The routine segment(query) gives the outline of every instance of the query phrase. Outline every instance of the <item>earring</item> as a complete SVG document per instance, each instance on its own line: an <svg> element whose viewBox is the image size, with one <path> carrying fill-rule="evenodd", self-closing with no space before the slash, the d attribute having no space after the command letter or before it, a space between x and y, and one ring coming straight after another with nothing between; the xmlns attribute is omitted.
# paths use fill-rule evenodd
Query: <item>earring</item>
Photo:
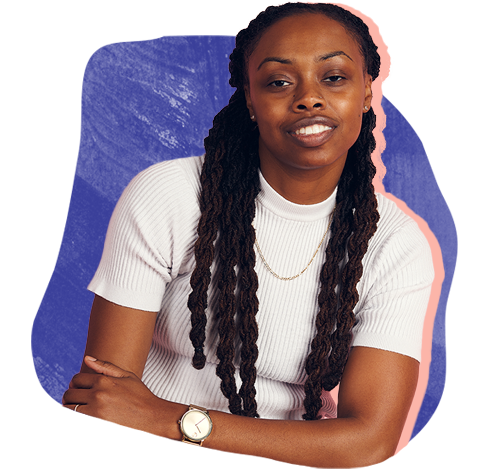
<svg viewBox="0 0 500 475"><path fill-rule="evenodd" d="M255 120L255 116L253 115L249 118L253 121Z"/></svg>
<svg viewBox="0 0 500 475"><path fill-rule="evenodd" d="M365 111L368 111L369 109L369 107L365 105L364 108Z"/></svg>

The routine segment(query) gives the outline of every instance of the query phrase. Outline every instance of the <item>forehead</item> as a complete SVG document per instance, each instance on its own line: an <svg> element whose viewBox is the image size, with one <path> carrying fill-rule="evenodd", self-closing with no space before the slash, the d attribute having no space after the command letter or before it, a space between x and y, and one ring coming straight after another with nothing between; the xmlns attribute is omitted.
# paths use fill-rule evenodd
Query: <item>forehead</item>
<svg viewBox="0 0 500 475"><path fill-rule="evenodd" d="M298 56L305 56L316 57L334 51L342 51L363 67L364 61L358 44L340 23L324 15L315 13L307 13L292 16L280 20L266 30L255 47L249 58L249 65L269 56L291 57Z"/></svg>

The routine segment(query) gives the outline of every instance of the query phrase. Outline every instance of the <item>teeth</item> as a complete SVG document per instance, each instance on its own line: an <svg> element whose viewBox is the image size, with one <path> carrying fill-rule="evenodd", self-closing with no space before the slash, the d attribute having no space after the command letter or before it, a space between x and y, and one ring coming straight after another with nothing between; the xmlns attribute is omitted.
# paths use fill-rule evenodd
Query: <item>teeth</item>
<svg viewBox="0 0 500 475"><path fill-rule="evenodd" d="M327 126L319 124L315 124L312 126L303 127L296 131L295 132L296 135L306 135L317 134L327 130L330 130L332 128Z"/></svg>

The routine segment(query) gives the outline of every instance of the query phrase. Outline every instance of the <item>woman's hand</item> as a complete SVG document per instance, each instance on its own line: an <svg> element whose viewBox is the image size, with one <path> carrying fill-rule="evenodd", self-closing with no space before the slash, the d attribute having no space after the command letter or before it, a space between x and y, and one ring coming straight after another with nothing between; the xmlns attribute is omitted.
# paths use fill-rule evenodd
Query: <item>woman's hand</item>
<svg viewBox="0 0 500 475"><path fill-rule="evenodd" d="M77 412L82 413L117 423L122 425L160 435L164 435L158 421L164 417L170 403L161 399L154 395L134 373L126 371L108 362L98 360L90 356L85 356L84 363L96 373L77 373L70 382L69 388L64 394L62 403L66 408L73 409L78 405Z"/></svg>

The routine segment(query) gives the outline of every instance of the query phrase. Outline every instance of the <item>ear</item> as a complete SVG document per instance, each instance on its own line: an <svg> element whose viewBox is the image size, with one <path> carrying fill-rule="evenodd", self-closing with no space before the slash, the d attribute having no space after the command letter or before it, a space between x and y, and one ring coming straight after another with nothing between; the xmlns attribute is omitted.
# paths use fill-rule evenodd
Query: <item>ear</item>
<svg viewBox="0 0 500 475"><path fill-rule="evenodd" d="M251 118L255 116L254 111L252 105L249 89L250 88L246 85L244 88L245 95L247 108L248 108L249 114ZM255 117L254 119L251 120L255 120Z"/></svg>
<svg viewBox="0 0 500 475"><path fill-rule="evenodd" d="M371 90L372 82L372 77L366 73L365 78L365 95L364 102L363 104L364 108L363 112L367 112L370 108L371 107L372 93L372 88Z"/></svg>

